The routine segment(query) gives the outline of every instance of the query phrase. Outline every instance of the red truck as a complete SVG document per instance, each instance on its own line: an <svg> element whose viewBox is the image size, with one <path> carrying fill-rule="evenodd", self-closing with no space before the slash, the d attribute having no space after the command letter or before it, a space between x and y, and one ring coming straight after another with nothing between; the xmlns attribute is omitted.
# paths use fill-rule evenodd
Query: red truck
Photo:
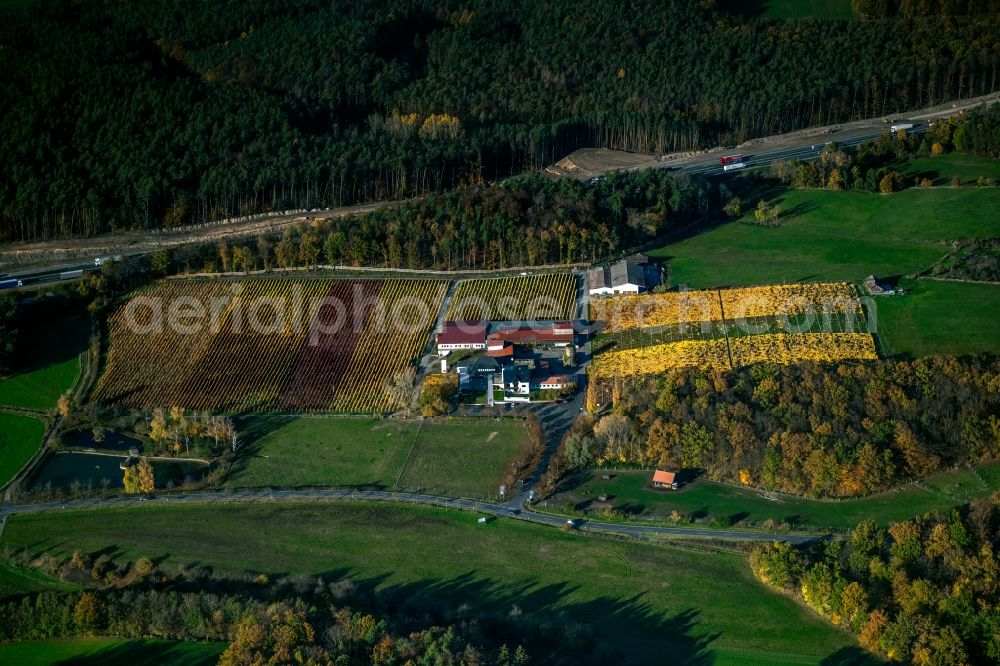
<svg viewBox="0 0 1000 666"><path fill-rule="evenodd" d="M726 156L720 157L720 164L725 165L737 163L743 161L743 157L742 153L737 155Z"/></svg>

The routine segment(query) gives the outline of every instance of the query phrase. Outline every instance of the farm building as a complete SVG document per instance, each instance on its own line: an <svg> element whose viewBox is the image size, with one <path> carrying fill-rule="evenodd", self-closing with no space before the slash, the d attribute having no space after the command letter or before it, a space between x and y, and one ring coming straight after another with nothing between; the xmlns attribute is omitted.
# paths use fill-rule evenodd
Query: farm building
<svg viewBox="0 0 1000 666"><path fill-rule="evenodd" d="M454 350L481 350L486 348L486 322L480 321L446 321L444 325L442 331L437 334L436 339L437 350L442 355Z"/></svg>
<svg viewBox="0 0 1000 666"><path fill-rule="evenodd" d="M895 295L895 289L887 283L878 281L874 275L870 275L865 278L865 286L868 294L873 296L886 295Z"/></svg>
<svg viewBox="0 0 1000 666"><path fill-rule="evenodd" d="M552 389L561 389L572 382L572 378L570 376L562 375L555 375L542 378L536 382L536 387L543 390Z"/></svg>
<svg viewBox="0 0 1000 666"><path fill-rule="evenodd" d="M511 326L501 325L487 336L487 350L501 350L507 345L542 345L567 346L574 343L575 335L572 322L562 321L545 325L529 326Z"/></svg>
<svg viewBox="0 0 1000 666"><path fill-rule="evenodd" d="M676 473L672 472L658 470L654 472L652 480L652 485L657 488L662 488L677 489Z"/></svg>
<svg viewBox="0 0 1000 666"><path fill-rule="evenodd" d="M645 257L635 257L620 261L608 266L589 269L586 274L588 291L591 296L633 294L638 294L647 291L646 266Z"/></svg>
<svg viewBox="0 0 1000 666"><path fill-rule="evenodd" d="M455 371L461 375L466 374L472 376L485 376L492 373L499 373L503 366L498 360L486 355L479 355L462 361L455 366Z"/></svg>

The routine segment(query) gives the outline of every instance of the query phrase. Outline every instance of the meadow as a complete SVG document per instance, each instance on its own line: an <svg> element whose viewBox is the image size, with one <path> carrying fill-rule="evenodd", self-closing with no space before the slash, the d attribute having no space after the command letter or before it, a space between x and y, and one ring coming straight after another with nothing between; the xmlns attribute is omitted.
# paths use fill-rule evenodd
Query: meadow
<svg viewBox="0 0 1000 666"><path fill-rule="evenodd" d="M110 638L73 638L0 644L0 663L22 666L48 666L52 664L87 666L209 666L217 664L219 655L226 649L226 644L218 642L197 642L154 640L126 640Z"/></svg>
<svg viewBox="0 0 1000 666"><path fill-rule="evenodd" d="M76 585L64 582L46 575L36 570L19 566L6 562L0 561L0 599L15 595L27 594L50 590L63 591L79 589ZM11 663L5 662L0 657L0 663Z"/></svg>
<svg viewBox="0 0 1000 666"><path fill-rule="evenodd" d="M763 16L767 18L780 19L791 19L814 18L832 20L853 20L857 18L851 8L851 0L764 0L763 4L764 10Z"/></svg>
<svg viewBox="0 0 1000 666"><path fill-rule="evenodd" d="M909 274L930 266L947 252L950 240L997 236L998 229L995 211L1000 210L1000 188L911 189L891 195L847 192L787 190L770 201L782 212L781 227L766 227L742 223L753 216L747 201L743 203L748 212L741 221L728 222L647 253L658 260L669 260L672 284L700 288L807 281L861 280L869 274L885 277Z"/></svg>
<svg viewBox="0 0 1000 666"><path fill-rule="evenodd" d="M665 521L674 510L687 519L723 519L724 523L777 521L798 529L847 531L866 519L874 520L881 525L911 518L930 512L946 510L1000 490L1000 462L993 462L974 470L965 469L945 471L922 480L919 485L909 484L894 490L858 499L827 501L770 493L765 495L754 490L699 479L674 491L653 490L650 485L652 471L589 471L584 473L577 486L546 501L549 510L562 510L571 503L578 510L600 512L605 506L613 509L621 516L640 520ZM612 475L611 481L600 478L605 473ZM601 502L596 498L607 494L607 502Z"/></svg>
<svg viewBox="0 0 1000 666"><path fill-rule="evenodd" d="M674 546L656 546L577 535L506 518L478 525L475 514L449 510L350 503L315 505L184 507L149 506L141 509L17 516L9 520L0 545L68 558L74 548L107 552L121 561L148 555L167 569L195 562L221 572L320 573L328 580L347 575L364 588L373 590L387 603L416 603L425 598L467 607L465 613L517 615L525 622L587 623L598 639L612 644L631 661L649 664L667 654L684 655L685 663L706 664L787 663L808 664L859 652L848 637L785 597L768 591L752 577L743 555Z"/></svg>
<svg viewBox="0 0 1000 666"><path fill-rule="evenodd" d="M27 372L14 375L0 381L0 405L10 406L39 411L46 411L55 407L59 397L74 385L80 372L80 357L73 357Z"/></svg>
<svg viewBox="0 0 1000 666"><path fill-rule="evenodd" d="M992 178L995 182L1000 179L1000 160L979 157L957 153L948 153L943 155L917 158L910 160L898 166L901 173L908 178L918 180L924 178L930 179L932 185L939 187L950 186L953 177L958 177L962 185L975 185L980 177Z"/></svg>
<svg viewBox="0 0 1000 666"><path fill-rule="evenodd" d="M39 449L45 429L44 423L32 417L16 414L0 412L0 486L6 484L31 458Z"/></svg>
<svg viewBox="0 0 1000 666"><path fill-rule="evenodd" d="M476 498L489 498L497 495L499 480L526 440L527 431L520 421L443 422L427 421L255 416L241 422L241 432L247 443L225 481L226 485L236 488L326 486L362 486Z"/></svg>
<svg viewBox="0 0 1000 666"><path fill-rule="evenodd" d="M974 353L1000 353L1000 285L952 282L924 278L917 280L905 280L900 284L907 292L905 296L880 298L874 302L877 308L879 339L884 353L889 356L916 357L938 354L945 355L958 355Z"/></svg>

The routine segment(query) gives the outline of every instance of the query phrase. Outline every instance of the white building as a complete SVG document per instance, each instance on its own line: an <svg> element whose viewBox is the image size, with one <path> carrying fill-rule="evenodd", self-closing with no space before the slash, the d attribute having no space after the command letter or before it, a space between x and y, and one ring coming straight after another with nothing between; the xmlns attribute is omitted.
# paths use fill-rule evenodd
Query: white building
<svg viewBox="0 0 1000 666"><path fill-rule="evenodd" d="M591 296L610 295L625 295L642 293L647 290L646 271L646 264L632 260L622 260L609 266L594 268L587 271L587 283L588 291Z"/></svg>
<svg viewBox="0 0 1000 666"><path fill-rule="evenodd" d="M436 345L439 354L446 354L453 350L481 350L486 348L486 322L449 321L444 323L443 330L436 335Z"/></svg>

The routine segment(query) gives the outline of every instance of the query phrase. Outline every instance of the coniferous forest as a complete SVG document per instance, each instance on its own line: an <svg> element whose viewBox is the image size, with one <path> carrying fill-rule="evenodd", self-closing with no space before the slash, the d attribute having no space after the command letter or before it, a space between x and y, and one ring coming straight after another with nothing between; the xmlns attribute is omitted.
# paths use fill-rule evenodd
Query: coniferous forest
<svg viewBox="0 0 1000 666"><path fill-rule="evenodd" d="M991 92L1000 87L1000 17L995 0L859 3L860 21L774 20L733 11L713 0L488 0L303 0L92 2L42 0L26 8L2 10L0 22L0 240L11 241L93 234L114 229L172 226L253 212L405 197L536 169L583 145L659 152L724 144L812 125L870 117Z"/></svg>

